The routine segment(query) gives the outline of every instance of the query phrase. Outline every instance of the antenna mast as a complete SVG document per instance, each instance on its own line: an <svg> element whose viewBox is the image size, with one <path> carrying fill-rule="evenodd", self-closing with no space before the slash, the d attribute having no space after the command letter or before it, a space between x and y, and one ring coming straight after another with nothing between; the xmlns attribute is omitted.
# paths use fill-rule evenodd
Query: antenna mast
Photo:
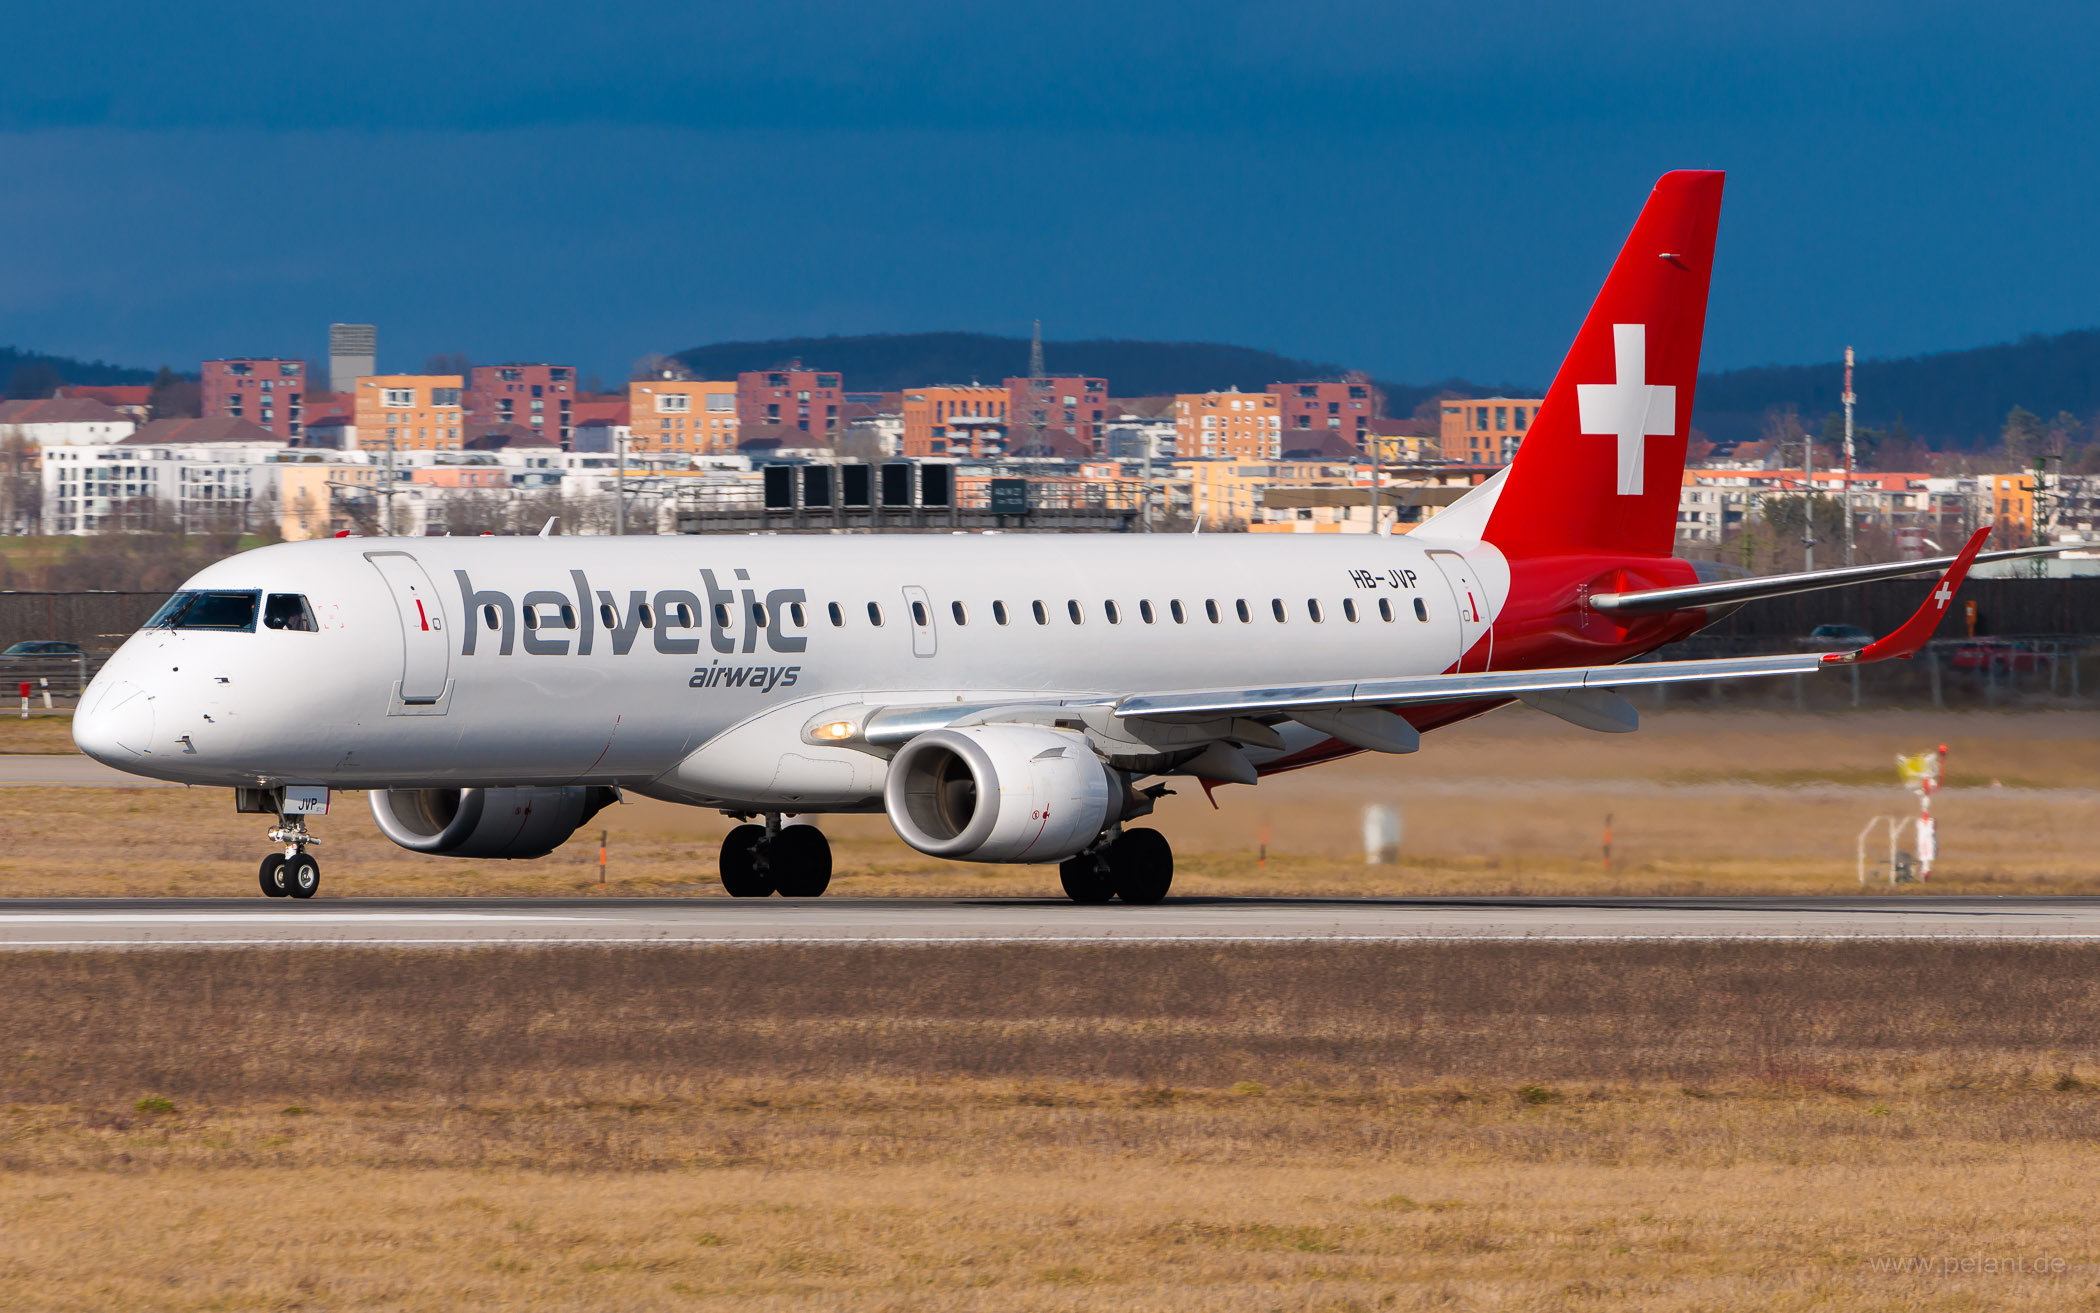
<svg viewBox="0 0 2100 1313"><path fill-rule="evenodd" d="M1845 562L1848 567L1855 563L1855 545L1853 489L1854 455L1854 434L1853 417L1855 398L1853 383L1854 351L1849 344L1845 349L1844 385L1842 396L1844 420L1844 510Z"/></svg>
<svg viewBox="0 0 2100 1313"><path fill-rule="evenodd" d="M1040 319L1034 320L1029 361L1029 375L1032 380L1047 377L1041 334Z"/></svg>

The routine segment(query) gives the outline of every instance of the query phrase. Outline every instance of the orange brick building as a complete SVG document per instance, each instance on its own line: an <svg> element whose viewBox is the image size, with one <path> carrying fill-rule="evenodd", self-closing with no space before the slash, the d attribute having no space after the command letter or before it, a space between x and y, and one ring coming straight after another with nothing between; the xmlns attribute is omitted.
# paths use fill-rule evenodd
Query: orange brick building
<svg viewBox="0 0 2100 1313"><path fill-rule="evenodd" d="M1281 450L1281 424L1279 398L1274 392L1242 393L1235 391L1176 395L1174 405L1178 457L1211 457L1235 459L1277 459Z"/></svg>
<svg viewBox="0 0 2100 1313"><path fill-rule="evenodd" d="M699 455L736 454L739 442L738 383L730 381L678 381L651 379L630 383L628 407L629 451L637 453L665 453Z"/></svg>
<svg viewBox="0 0 2100 1313"><path fill-rule="evenodd" d="M396 450L460 450L462 445L464 379L459 375L395 375L359 377L356 385L354 416L359 448L384 451L391 443Z"/></svg>
<svg viewBox="0 0 2100 1313"><path fill-rule="evenodd" d="M1007 388L972 384L964 386L944 386L906 390L903 394L903 416L902 455L909 457L946 456L953 455L988 456L1005 450L1010 398Z"/></svg>
<svg viewBox="0 0 2100 1313"><path fill-rule="evenodd" d="M1486 465L1503 465L1513 458L1543 399L1493 397L1446 401L1441 404L1440 439L1443 459L1447 462Z"/></svg>

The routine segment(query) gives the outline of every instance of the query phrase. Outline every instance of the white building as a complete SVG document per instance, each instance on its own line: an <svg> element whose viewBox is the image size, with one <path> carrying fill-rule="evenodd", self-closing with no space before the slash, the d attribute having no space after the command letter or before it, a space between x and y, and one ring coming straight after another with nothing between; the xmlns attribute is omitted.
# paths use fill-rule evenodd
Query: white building
<svg viewBox="0 0 2100 1313"><path fill-rule="evenodd" d="M18 441L26 448L108 445L129 438L139 426L135 420L98 400L84 397L0 402L0 442Z"/></svg>
<svg viewBox="0 0 2100 1313"><path fill-rule="evenodd" d="M328 531L329 491L326 465L277 463L287 441L245 420L218 418L155 421L119 442L93 445L57 443L42 451L43 531L52 535L163 527L187 529L225 528L258 531L274 523L284 537L312 536Z"/></svg>

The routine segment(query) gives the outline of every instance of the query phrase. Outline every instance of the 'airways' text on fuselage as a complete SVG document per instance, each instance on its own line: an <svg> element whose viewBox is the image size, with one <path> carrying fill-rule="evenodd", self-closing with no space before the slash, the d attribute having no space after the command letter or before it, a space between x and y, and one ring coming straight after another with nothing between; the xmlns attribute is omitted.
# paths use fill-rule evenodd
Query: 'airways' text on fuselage
<svg viewBox="0 0 2100 1313"><path fill-rule="evenodd" d="M772 589L762 596L748 585L749 571L736 569L731 584L719 583L714 570L699 570L704 596L686 589L627 590L624 599L611 590L594 589L583 570L571 569L568 589L531 590L516 599L501 590L475 588L466 570L454 570L467 623L462 626L461 656L487 654L492 643L495 655L590 655L604 645L615 655L627 655L648 629L654 650L667 655L693 655L701 650L700 630L705 628L707 645L716 653L754 653L761 641L774 653L800 653L807 649L807 636L794 630L806 597L803 589Z"/></svg>

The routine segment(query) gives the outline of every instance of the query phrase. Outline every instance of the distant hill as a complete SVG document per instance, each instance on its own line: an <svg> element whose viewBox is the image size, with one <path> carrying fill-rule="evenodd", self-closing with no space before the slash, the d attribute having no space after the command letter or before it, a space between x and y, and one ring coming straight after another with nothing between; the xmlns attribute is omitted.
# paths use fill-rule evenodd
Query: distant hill
<svg viewBox="0 0 2100 1313"><path fill-rule="evenodd" d="M700 377L723 378L800 358L808 367L839 371L851 391L891 391L943 383L996 382L1026 373L1030 346L1026 339L962 331L720 343L677 352L675 358ZM1045 342L1046 365L1054 373L1108 378L1112 395L1129 397L1231 388L1257 392L1272 382L1339 378L1346 371L1342 365L1296 359L1271 352L1225 344L1107 339ZM1455 380L1445 384L1419 385L1384 383L1391 413L1402 417L1442 388L1479 395L1498 390Z"/></svg>
<svg viewBox="0 0 2100 1313"><path fill-rule="evenodd" d="M58 383L95 386L148 384L153 381L156 371L122 366L99 361L90 362L11 347L0 347L0 390L13 397L19 390L26 394L47 395L50 385Z"/></svg>
<svg viewBox="0 0 2100 1313"><path fill-rule="evenodd" d="M1862 360L1855 369L1856 425L1884 429L1899 418L1913 432L1945 448L1968 448L1995 440L2008 412L2017 404L2047 419L2066 410L2089 424L2100 411L2100 329L2052 335L2028 335L2015 342L1904 358ZM1756 439L1768 410L1793 406L1812 429L1825 414L1841 409L1842 362L1751 368L1709 374L1700 378L1693 423L1716 442Z"/></svg>

